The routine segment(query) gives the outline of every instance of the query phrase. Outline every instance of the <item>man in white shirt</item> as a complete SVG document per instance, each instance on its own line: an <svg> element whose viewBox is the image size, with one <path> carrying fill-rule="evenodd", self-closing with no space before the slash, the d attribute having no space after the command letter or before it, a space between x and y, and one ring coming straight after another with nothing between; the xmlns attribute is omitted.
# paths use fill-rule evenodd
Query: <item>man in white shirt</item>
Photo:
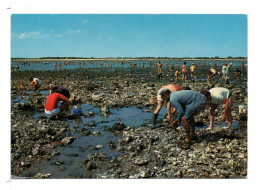
<svg viewBox="0 0 260 190"><path fill-rule="evenodd" d="M217 87L218 88L213 88L209 90L211 98L210 96L208 103L210 111L210 124L208 128L208 129L212 129L213 127L213 123L215 115L215 111L218 106L222 104L225 104L225 109L222 118L223 123L227 118L228 124L230 127L232 124L232 116L231 112L232 104L232 96L231 98L232 93L231 90L225 88Z"/></svg>
<svg viewBox="0 0 260 190"><path fill-rule="evenodd" d="M29 81L31 81L30 87L32 88L36 88L34 89L37 90L41 87L42 84L40 79L31 77L30 76Z"/></svg>

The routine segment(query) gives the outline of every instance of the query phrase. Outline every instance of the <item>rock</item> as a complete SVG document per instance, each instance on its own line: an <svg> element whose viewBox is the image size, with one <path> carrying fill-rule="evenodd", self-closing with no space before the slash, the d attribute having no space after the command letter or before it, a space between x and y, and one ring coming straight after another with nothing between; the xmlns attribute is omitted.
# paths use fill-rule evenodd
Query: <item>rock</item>
<svg viewBox="0 0 260 190"><path fill-rule="evenodd" d="M61 140L61 144L65 146L69 146L67 145L72 144L73 140L74 142L75 137L65 137L65 138Z"/></svg>
<svg viewBox="0 0 260 190"><path fill-rule="evenodd" d="M110 140L107 144L111 149L115 149L116 147L115 142L111 141Z"/></svg>
<svg viewBox="0 0 260 190"><path fill-rule="evenodd" d="M91 170L95 168L92 161L89 161L86 165L86 169L89 170Z"/></svg>
<svg viewBox="0 0 260 190"><path fill-rule="evenodd" d="M151 161L149 157L135 157L133 161L133 163L140 166L149 164L150 160Z"/></svg>
<svg viewBox="0 0 260 190"><path fill-rule="evenodd" d="M116 122L112 127L107 130L110 131L121 131L125 129L126 127L124 123L120 122Z"/></svg>
<svg viewBox="0 0 260 190"><path fill-rule="evenodd" d="M103 148L103 145L98 145L97 144L96 149L100 149Z"/></svg>
<svg viewBox="0 0 260 190"><path fill-rule="evenodd" d="M106 106L102 106L100 110L100 114L105 115L111 114L111 113L108 107L105 105Z"/></svg>
<svg viewBox="0 0 260 190"><path fill-rule="evenodd" d="M59 167L60 171L65 171L66 169L66 167L65 166L61 166Z"/></svg>
<svg viewBox="0 0 260 190"><path fill-rule="evenodd" d="M46 178L48 178L52 175L49 173L45 174L39 173L37 173L34 178L39 179Z"/></svg>
<svg viewBox="0 0 260 190"><path fill-rule="evenodd" d="M144 171L141 171L139 174L140 177L143 178L148 178L149 176L148 172Z"/></svg>
<svg viewBox="0 0 260 190"><path fill-rule="evenodd" d="M78 132L80 135L87 136L91 134L91 131L90 130L85 128L82 128L78 130Z"/></svg>
<svg viewBox="0 0 260 190"><path fill-rule="evenodd" d="M104 95L100 94L96 94L98 95L93 94L91 97L93 101L97 102L101 102L103 98L102 96Z"/></svg>
<svg viewBox="0 0 260 190"><path fill-rule="evenodd" d="M95 136L99 136L100 134L100 132L99 131L96 131L92 132L92 135Z"/></svg>

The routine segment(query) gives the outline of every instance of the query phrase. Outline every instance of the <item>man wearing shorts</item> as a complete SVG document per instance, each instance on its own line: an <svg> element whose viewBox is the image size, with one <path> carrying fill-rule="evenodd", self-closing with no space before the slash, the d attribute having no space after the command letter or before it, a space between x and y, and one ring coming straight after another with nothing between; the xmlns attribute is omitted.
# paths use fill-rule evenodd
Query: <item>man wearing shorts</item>
<svg viewBox="0 0 260 190"><path fill-rule="evenodd" d="M183 75L182 80L182 81L186 81L187 74L186 67L186 63L185 61L181 68L182 70Z"/></svg>
<svg viewBox="0 0 260 190"><path fill-rule="evenodd" d="M195 82L196 77L195 72L195 67L193 62L191 68L190 66L191 76L191 80L192 78Z"/></svg>
<svg viewBox="0 0 260 190"><path fill-rule="evenodd" d="M163 66L161 62L159 61L157 65L158 78L161 79L162 79L162 72Z"/></svg>
<svg viewBox="0 0 260 190"><path fill-rule="evenodd" d="M172 122L172 126L179 126L181 122L182 121L184 125L186 136L185 141L178 142L180 143L178 144L183 144L192 142L190 140L195 138L195 123L194 116L200 112L204 111L206 107L207 103L207 97L204 95L198 92L191 90L184 90L175 92L171 92L166 90L162 90L164 91L161 91L161 95L166 98L170 97L170 102L172 107L173 106L176 110L177 116L176 120Z"/></svg>
<svg viewBox="0 0 260 190"><path fill-rule="evenodd" d="M231 112L232 104L232 99L231 94L232 96L232 91L228 89L219 87L216 88L213 88L208 91L210 94L210 98L208 99L208 103L210 111L210 124L208 128L208 129L212 129L215 115L215 111L218 106L222 104L225 104L225 109L222 118L223 123L227 118L228 124L230 127L232 124L232 116ZM205 92L201 92L205 95L206 95Z"/></svg>
<svg viewBox="0 0 260 190"><path fill-rule="evenodd" d="M48 116L53 117L51 116L55 116L60 113L61 113L69 108L70 102L71 104L70 100L63 95L55 92L55 93L50 94L47 99L45 107L45 112ZM58 107L58 105L60 101L63 101L64 103L62 105Z"/></svg>
<svg viewBox="0 0 260 190"><path fill-rule="evenodd" d="M167 99L163 99L163 98L160 94L162 90L167 89L171 92L175 91L179 91L185 89L190 89L187 87L182 87L178 85L174 84L168 84L170 85L163 86L157 93L157 107L154 112L154 114L152 120L152 127L154 127L156 122L156 120L158 116L158 114L162 107L164 100L167 102L167 114L168 112L167 118L169 122L171 119L171 110L169 98Z"/></svg>

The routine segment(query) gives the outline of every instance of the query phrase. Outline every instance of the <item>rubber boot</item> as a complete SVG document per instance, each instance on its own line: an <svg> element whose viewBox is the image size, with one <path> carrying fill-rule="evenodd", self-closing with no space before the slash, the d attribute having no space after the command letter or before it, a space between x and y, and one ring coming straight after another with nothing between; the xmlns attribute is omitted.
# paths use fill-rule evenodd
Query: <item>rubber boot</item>
<svg viewBox="0 0 260 190"><path fill-rule="evenodd" d="M155 127L156 121L158 114L153 114L152 121L152 125L150 126Z"/></svg>

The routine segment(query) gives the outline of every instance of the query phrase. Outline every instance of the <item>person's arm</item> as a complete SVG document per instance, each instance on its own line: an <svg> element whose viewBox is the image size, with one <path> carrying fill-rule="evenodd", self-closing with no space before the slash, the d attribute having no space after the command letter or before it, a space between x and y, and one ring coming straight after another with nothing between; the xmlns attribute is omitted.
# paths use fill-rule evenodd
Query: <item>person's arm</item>
<svg viewBox="0 0 260 190"><path fill-rule="evenodd" d="M31 86L31 88L35 86L36 86L37 82L36 81L32 81Z"/></svg>
<svg viewBox="0 0 260 190"><path fill-rule="evenodd" d="M175 101L173 106L175 107L177 114L176 122L177 121L180 123L183 116L184 116L185 112L180 103L176 101Z"/></svg>
<svg viewBox="0 0 260 190"><path fill-rule="evenodd" d="M167 103L167 114L168 112L167 118L169 122L171 119L171 104L169 100Z"/></svg>
<svg viewBox="0 0 260 190"><path fill-rule="evenodd" d="M227 71L232 65L232 63L230 63L227 68Z"/></svg>
<svg viewBox="0 0 260 190"><path fill-rule="evenodd" d="M68 102L72 102L70 100L63 95L61 94L58 95L59 100L60 100Z"/></svg>

